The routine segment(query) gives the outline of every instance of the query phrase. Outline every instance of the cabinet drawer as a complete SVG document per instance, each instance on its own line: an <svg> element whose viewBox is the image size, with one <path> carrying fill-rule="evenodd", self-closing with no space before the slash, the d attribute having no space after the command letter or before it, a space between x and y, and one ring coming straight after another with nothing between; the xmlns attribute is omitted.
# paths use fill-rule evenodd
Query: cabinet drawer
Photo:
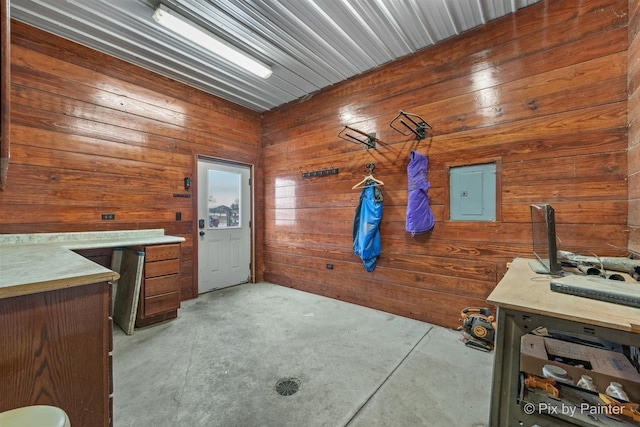
<svg viewBox="0 0 640 427"><path fill-rule="evenodd" d="M144 268L145 275L144 273L145 278L148 278L178 273L179 269L179 259L170 259L172 260L167 260L151 262L146 262Z"/></svg>
<svg viewBox="0 0 640 427"><path fill-rule="evenodd" d="M180 301L179 292L175 292L166 294L145 298L144 303L144 316L150 316L172 310L178 309L180 305Z"/></svg>
<svg viewBox="0 0 640 427"><path fill-rule="evenodd" d="M177 273L172 275L150 278L145 280L145 285L144 289L146 297L151 297L157 295L173 292L178 292L180 284L179 283L179 277Z"/></svg>
<svg viewBox="0 0 640 427"><path fill-rule="evenodd" d="M168 245L163 245L145 246L145 258L147 262L172 259L177 259L179 256L180 246L177 244L172 244Z"/></svg>

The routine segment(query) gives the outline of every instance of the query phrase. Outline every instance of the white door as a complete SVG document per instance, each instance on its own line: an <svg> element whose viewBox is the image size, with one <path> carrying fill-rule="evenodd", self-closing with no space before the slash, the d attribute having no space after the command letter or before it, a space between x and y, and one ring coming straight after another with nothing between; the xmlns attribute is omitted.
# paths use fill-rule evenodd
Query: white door
<svg viewBox="0 0 640 427"><path fill-rule="evenodd" d="M249 166L198 158L198 294L250 281L251 277L251 201L250 170Z"/></svg>

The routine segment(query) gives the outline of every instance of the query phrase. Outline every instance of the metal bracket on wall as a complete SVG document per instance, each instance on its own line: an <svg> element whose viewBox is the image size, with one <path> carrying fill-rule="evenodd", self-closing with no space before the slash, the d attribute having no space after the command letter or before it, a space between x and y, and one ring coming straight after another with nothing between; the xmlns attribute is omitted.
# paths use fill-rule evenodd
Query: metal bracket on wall
<svg viewBox="0 0 640 427"><path fill-rule="evenodd" d="M367 149L372 148L376 148L376 133L370 133L368 134L364 132L346 125L343 130L339 132L338 136L343 139L348 141L365 145ZM354 132L359 135L353 135L353 131Z"/></svg>
<svg viewBox="0 0 640 427"><path fill-rule="evenodd" d="M375 168L376 163L374 162L367 162L364 167L367 171L367 175L372 175Z"/></svg>
<svg viewBox="0 0 640 427"><path fill-rule="evenodd" d="M407 136L413 134L414 134L419 141L425 138L427 129L433 129L423 118L416 114L404 112L405 111L400 110L398 115L390 122L390 127L402 134ZM397 127L398 123L404 126L404 128ZM411 122L412 127L407 122L407 121ZM408 129L410 133L406 133Z"/></svg>

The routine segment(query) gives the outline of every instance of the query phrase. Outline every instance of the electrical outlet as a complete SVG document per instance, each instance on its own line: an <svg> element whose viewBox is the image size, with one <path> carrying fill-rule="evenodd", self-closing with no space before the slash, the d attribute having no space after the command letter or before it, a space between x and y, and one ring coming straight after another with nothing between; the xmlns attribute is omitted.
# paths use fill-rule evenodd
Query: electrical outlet
<svg viewBox="0 0 640 427"><path fill-rule="evenodd" d="M103 213L101 217L103 221L104 220L115 220L115 214L113 213Z"/></svg>
<svg viewBox="0 0 640 427"><path fill-rule="evenodd" d="M326 268L330 270L334 269L333 268L333 264L328 263L327 265L326 263Z"/></svg>
<svg viewBox="0 0 640 427"><path fill-rule="evenodd" d="M181 212L176 212L175 215L175 220L177 221L181 221L182 219Z"/></svg>

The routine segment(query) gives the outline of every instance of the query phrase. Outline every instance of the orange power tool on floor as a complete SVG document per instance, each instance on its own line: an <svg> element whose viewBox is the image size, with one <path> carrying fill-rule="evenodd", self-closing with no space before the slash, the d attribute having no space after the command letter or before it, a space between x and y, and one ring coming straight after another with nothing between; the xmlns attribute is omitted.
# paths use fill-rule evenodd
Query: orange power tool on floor
<svg viewBox="0 0 640 427"><path fill-rule="evenodd" d="M457 329L463 333L465 345L483 351L490 352L493 348L496 328L496 324L493 316L488 308L474 307L467 307L462 310L460 314L460 320L463 324Z"/></svg>

